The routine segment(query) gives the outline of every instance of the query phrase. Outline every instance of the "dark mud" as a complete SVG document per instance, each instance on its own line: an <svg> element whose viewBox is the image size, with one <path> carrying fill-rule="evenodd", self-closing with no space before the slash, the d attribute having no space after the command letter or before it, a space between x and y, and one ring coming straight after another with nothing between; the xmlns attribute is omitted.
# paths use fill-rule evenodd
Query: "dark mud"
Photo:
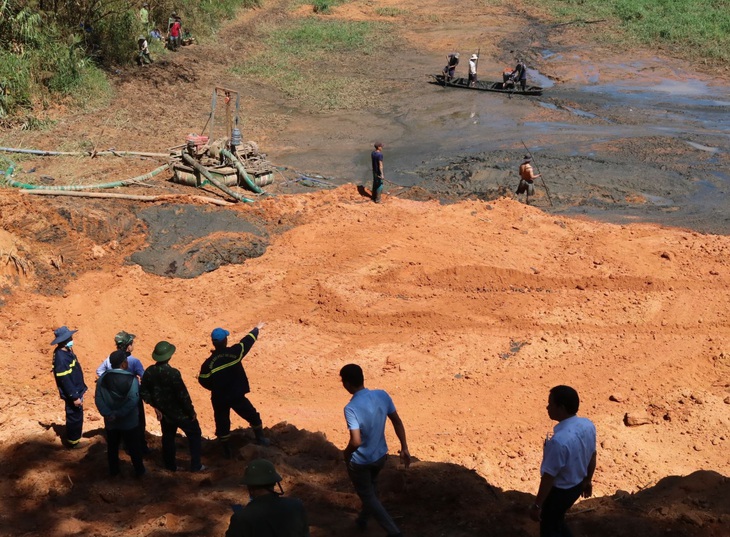
<svg viewBox="0 0 730 537"><path fill-rule="evenodd" d="M244 263L247 259L259 257L264 254L268 245L268 234L265 229L243 218L239 213L187 205L166 205L143 209L137 214L148 226L148 246L130 257L131 261L138 264L147 272L167 277L192 278L214 270L223 265Z"/></svg>
<svg viewBox="0 0 730 537"><path fill-rule="evenodd" d="M547 211L581 215L609 222L649 222L720 234L730 234L730 149L730 88L708 83L708 78L672 66L660 58L627 59L625 63L594 64L581 56L581 51L549 43L555 29L538 27L532 29L544 48L532 47L527 54L530 78L546 87L543 97L524 97L439 87L428 83L428 74L438 71L441 59L416 54L407 60L412 72L423 72L385 90L386 96L366 111L352 110L304 117L292 116L292 128L280 134L284 151L272 152L273 160L321 175L341 184L351 182L370 188L369 155L373 140L385 141L386 194L418 200L438 199L445 203L468 199L490 199L513 194L518 182L517 171L527 144L537 163L551 197L539 181L534 204ZM496 80L499 64L485 60L481 77ZM502 43L504 51L518 50L519 39ZM507 51L497 61L508 65L511 55Z"/></svg>

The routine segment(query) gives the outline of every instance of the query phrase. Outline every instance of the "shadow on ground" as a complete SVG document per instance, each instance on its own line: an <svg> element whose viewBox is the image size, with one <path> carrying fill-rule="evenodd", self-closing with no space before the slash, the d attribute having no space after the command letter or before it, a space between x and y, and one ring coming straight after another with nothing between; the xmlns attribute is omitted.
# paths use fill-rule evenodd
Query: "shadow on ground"
<svg viewBox="0 0 730 537"><path fill-rule="evenodd" d="M81 449L63 450L57 442L41 439L0 446L3 463L0 478L3 536L119 535L142 536L185 535L222 535L227 527L232 504L246 503L247 495L240 481L246 462L259 456L271 459L284 477L283 485L287 494L301 498L307 507L313 536L352 535L359 503L347 478L340 452L322 433L310 432L282 422L266 431L273 443L268 448L254 445L244 431L237 430L232 439L236 455L231 461L219 458L219 446L213 441L204 443L204 461L211 468L205 473L169 472L161 468L159 437L149 438L153 452L147 461L148 473L141 479L132 478L131 466L125 456L122 477L110 478L107 473L104 439L96 434ZM532 497L524 492L502 490L491 485L474 471L455 464L417 461L406 471L393 456L380 479L381 498L407 535L428 537L485 535L524 537L538 534L537 525L526 517L525 507ZM568 517L576 535L609 536L726 537L730 514L730 479L711 471L700 471L685 477L672 476L637 494L619 492L612 496L590 499L575 506ZM178 437L178 458L187 459L187 440ZM380 535L380 529L372 526L363 535Z"/></svg>

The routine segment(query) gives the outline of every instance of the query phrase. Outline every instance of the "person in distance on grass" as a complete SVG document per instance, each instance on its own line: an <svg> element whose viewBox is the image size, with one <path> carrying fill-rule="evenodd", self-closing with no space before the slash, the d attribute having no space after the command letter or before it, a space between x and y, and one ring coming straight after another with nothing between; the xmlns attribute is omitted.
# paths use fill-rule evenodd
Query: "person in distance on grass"
<svg viewBox="0 0 730 537"><path fill-rule="evenodd" d="M256 444L268 445L269 441L264 437L261 416L246 396L250 391L249 382L242 361L257 340L260 329L264 327L266 323L260 322L237 343L232 346L227 345L230 332L222 328L215 328L210 335L214 349L211 355L202 364L198 378L199 383L210 392L216 428L215 434L221 442L225 458L231 458L231 452L229 444L231 423L230 414L231 409L248 422L254 432Z"/></svg>
<svg viewBox="0 0 730 537"><path fill-rule="evenodd" d="M283 490L280 484L282 479L271 462L264 459L257 459L250 462L245 471L243 482L247 486L250 498L250 502L244 507L235 505L225 537L310 537L306 513L302 503L299 499L282 497ZM278 484L279 492L274 489Z"/></svg>
<svg viewBox="0 0 730 537"><path fill-rule="evenodd" d="M350 436L349 443L343 452L348 474L362 503L362 509L356 520L357 527L364 530L371 515L391 537L402 536L400 530L377 497L376 479L386 463L388 449L385 439L385 427L386 417L390 420L401 444L400 457L407 469L410 465L411 459L407 444L405 428L390 396L383 390L370 390L364 387L364 376L361 367L355 364L348 364L341 369L340 374L343 387L352 395L350 402L345 406L344 413Z"/></svg>
<svg viewBox="0 0 730 537"><path fill-rule="evenodd" d="M552 436L545 438L541 468L541 480L535 501L529 508L530 517L540 522L540 537L571 537L572 533L565 523L565 514L581 495L586 498L592 496L592 480L596 465L596 427L589 419L576 416L579 406L579 395L572 387L562 385L553 387L550 391L547 408L548 416L559 423L554 427Z"/></svg>
<svg viewBox="0 0 730 537"><path fill-rule="evenodd" d="M534 186L534 179L541 177L541 174L535 174L531 163L532 159L530 155L525 155L523 158L523 162L519 168L520 180L516 194L526 193L526 204L529 204L529 197L534 195L535 191Z"/></svg>
<svg viewBox="0 0 730 537"><path fill-rule="evenodd" d="M120 473L119 462L119 447L122 439L128 451L137 477L142 476L145 472L138 426L139 420L139 382L135 373L129 370L128 365L129 352L119 349L110 354L108 359L111 369L105 370L97 381L95 397L96 405L100 413L104 418L107 441L107 455L110 475L115 476Z"/></svg>
<svg viewBox="0 0 730 537"><path fill-rule="evenodd" d="M50 345L56 345L53 355L53 372L60 397L65 403L66 425L66 434L65 443L68 448L75 448L79 446L83 428L83 401L84 395L88 389L84 381L83 371L77 357L72 348L74 344L73 336L78 330L70 330L64 325L54 331L54 339Z"/></svg>
<svg viewBox="0 0 730 537"><path fill-rule="evenodd" d="M383 186L384 176L383 153L382 154L383 146L383 142L375 142L374 149L371 154L372 171L373 175L372 196L372 200L376 203L380 203Z"/></svg>
<svg viewBox="0 0 730 537"><path fill-rule="evenodd" d="M151 357L156 363L148 368L143 376L140 391L145 402L154 407L162 428L162 445L164 466L171 471L177 471L175 437L178 429L182 429L187 437L190 451L190 470L195 472L207 469L201 463L202 432L188 391L178 370L170 366L169 362L177 347L166 341L160 341L155 347Z"/></svg>
<svg viewBox="0 0 730 537"><path fill-rule="evenodd" d="M145 369L140 360L132 355L134 345L135 335L125 331L121 331L115 335L115 342L116 350L121 350L127 352L127 370L136 376L140 384L144 373ZM138 432L141 449L143 454L148 454L150 450L147 443L146 434L146 417L142 398L140 396L138 406L139 409L138 414ZM106 371L113 369L110 362L110 357L107 357L96 370L97 378L101 377Z"/></svg>

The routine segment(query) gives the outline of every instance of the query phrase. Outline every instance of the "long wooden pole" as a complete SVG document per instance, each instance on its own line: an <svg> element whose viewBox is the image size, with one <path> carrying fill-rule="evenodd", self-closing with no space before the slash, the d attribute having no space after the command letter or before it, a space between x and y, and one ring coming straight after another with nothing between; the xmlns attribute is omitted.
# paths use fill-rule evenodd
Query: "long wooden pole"
<svg viewBox="0 0 730 537"><path fill-rule="evenodd" d="M168 200L189 198L198 201L221 206L237 205L227 201L203 196L193 195L172 195L168 194L162 195L139 195L112 193L96 192L65 191L43 190L32 190L22 189L18 191L23 194L36 195L67 196L93 198L121 199L150 202Z"/></svg>
<svg viewBox="0 0 730 537"><path fill-rule="evenodd" d="M522 139L521 142L530 157L534 163L546 191L547 196L549 200L551 207L553 206L553 202L552 202L549 190L541 173L537 164L536 160Z"/></svg>

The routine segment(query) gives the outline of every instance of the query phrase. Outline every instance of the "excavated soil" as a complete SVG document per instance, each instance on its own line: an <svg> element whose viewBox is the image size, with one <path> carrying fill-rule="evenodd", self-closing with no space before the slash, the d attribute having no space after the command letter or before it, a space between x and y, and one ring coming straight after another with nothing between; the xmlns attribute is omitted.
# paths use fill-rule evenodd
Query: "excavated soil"
<svg viewBox="0 0 730 537"><path fill-rule="evenodd" d="M49 111L59 122L48 131L7 131L1 145L61 150L109 148L164 152L204 123L212 85L242 88L247 138L256 140L274 162L288 167L255 203L214 208L193 197L201 191L157 178L113 192L175 196L158 202L35 196L5 188L0 194L0 340L6 350L0 363L0 532L1 536L223 535L233 505L247 501L240 479L247 461L263 455L276 463L286 492L305 501L313 536L353 535L358 502L340 460L347 438L342 411L350 396L342 389L337 372L348 361L363 365L367 386L389 390L405 423L414 464L406 471L394 456L382 476L381 495L407 536L531 536L539 532L525 511L538 487L542 440L552 427L545 408L549 387L569 383L581 393L581 414L595 421L600 441L593 498L579 501L568 516L576 536L723 537L730 535L730 380L730 269L726 189L728 159L727 80L651 51L595 46L587 26L552 26L533 13L468 2L455 15L451 4L382 1L376 4L355 2L336 8L331 16L360 20L376 18L374 7L397 7L418 16L394 18L400 44L389 51L369 105L345 111L304 110L267 88L234 75L226 68L230 50L251 51L252 26L275 17L304 15L269 3L228 23L215 43L184 48L148 69L122 70L115 81L115 100L109 108L70 115L61 108ZM161 465L159 425L148 408L148 475L135 481L128 465L119 479L107 478L103 423L92 402L94 373L120 329L137 334L135 354L148 366L154 345L165 338L178 347L171 363L182 371L203 429L205 474L169 473ZM262 415L271 447L255 446L245 423L234 417L235 458L225 461L213 436L213 415L207 394L194 378L208 353L210 329L222 325L238 336L262 320L268 322L245 363L252 387L251 399ZM481 48L480 71L486 79L521 53L551 87L540 100L451 90L426 83L426 74L440 70L445 52ZM75 347L90 386L82 448L62 448L64 414L50 371L52 329L64 324L78 330ZM47 185L114 181L146 173L160 164L157 159L22 157L16 179L24 182L32 173ZM512 197L525 141L545 176L531 207ZM380 206L367 199L369 146L376 137L385 140L388 193ZM180 436L177 459L186 467L186 442ZM342 60L333 64L340 74L351 68ZM388 429L392 455L398 443ZM669 89L659 97L647 87ZM373 526L361 535L381 535Z"/></svg>

